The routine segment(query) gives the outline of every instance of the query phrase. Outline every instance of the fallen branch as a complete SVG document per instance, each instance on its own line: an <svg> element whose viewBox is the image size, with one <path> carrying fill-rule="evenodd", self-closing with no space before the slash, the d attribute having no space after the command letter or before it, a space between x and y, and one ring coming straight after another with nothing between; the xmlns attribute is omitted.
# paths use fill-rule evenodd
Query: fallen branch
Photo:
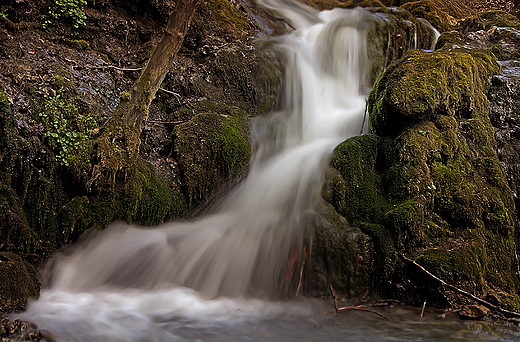
<svg viewBox="0 0 520 342"><path fill-rule="evenodd" d="M166 124L164 125L171 124L179 124L184 123L190 120L171 121L165 121L151 120L147 120L148 123L161 124Z"/></svg>
<svg viewBox="0 0 520 342"><path fill-rule="evenodd" d="M179 104L180 105L182 105L181 101L179 100L181 100L181 96L177 93L167 90L163 88L158 88L158 90L160 90L164 92L169 94L174 95L174 96Z"/></svg>
<svg viewBox="0 0 520 342"><path fill-rule="evenodd" d="M458 310L451 310L442 314L437 317L442 318L446 318L446 317L448 314L457 313L462 310L460 309L456 309Z"/></svg>
<svg viewBox="0 0 520 342"><path fill-rule="evenodd" d="M392 321L392 319L387 316L380 313L374 310L369 309L364 306L365 305L361 305L359 306L352 306L337 308L337 311L330 311L323 313L326 314L330 314L335 312L338 314L344 311L348 311L352 310L363 311L373 313L382 317L390 321Z"/></svg>
<svg viewBox="0 0 520 342"><path fill-rule="evenodd" d="M88 68L93 69L114 69L120 71L140 71L144 68L122 68L111 65L106 65L108 66L98 66L100 67L92 66L87 66Z"/></svg>
<svg viewBox="0 0 520 342"><path fill-rule="evenodd" d="M303 272L305 264L308 258L308 256L306 252L306 247L304 247L303 250L303 259L299 277L299 281L295 297L296 298L298 297L301 286L303 276Z"/></svg>
<svg viewBox="0 0 520 342"><path fill-rule="evenodd" d="M331 284L330 283L330 288L333 300L334 308L335 310L333 311L337 314L335 315L339 315L339 312L337 304L337 296ZM332 313L331 311L330 313Z"/></svg>
<svg viewBox="0 0 520 342"><path fill-rule="evenodd" d="M443 286L448 288L462 295L472 299L479 303L504 315L505 316L516 317L520 318L520 313L515 312L504 309L498 306L492 304L472 294L447 283L441 279L437 277L411 259L409 259L403 255L400 255L403 260L414 265L419 268L424 272L437 281Z"/></svg>

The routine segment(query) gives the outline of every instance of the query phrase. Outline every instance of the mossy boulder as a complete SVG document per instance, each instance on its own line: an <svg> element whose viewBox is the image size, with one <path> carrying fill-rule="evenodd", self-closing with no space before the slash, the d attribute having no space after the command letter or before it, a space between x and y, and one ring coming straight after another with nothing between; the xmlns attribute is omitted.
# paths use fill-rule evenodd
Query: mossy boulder
<svg viewBox="0 0 520 342"><path fill-rule="evenodd" d="M407 10L402 8L369 8L366 10L373 14L369 19L371 25L368 34L368 57L372 65L371 78L371 84L373 84L377 78L392 62L401 58L410 50L422 49L427 50L433 49L435 38L435 34L431 28L423 21L419 20Z"/></svg>
<svg viewBox="0 0 520 342"><path fill-rule="evenodd" d="M224 0L210 0L201 2L192 20L190 31L186 37L188 45L202 41L206 35L214 35L228 39L235 39L239 37L246 31L251 28L251 24L244 15L236 9L230 1Z"/></svg>
<svg viewBox="0 0 520 342"><path fill-rule="evenodd" d="M389 67L387 71L375 84L369 98L371 126L375 133L382 136L397 135L405 129L425 120L433 121L440 115L452 117L471 119L481 119L487 115L487 100L485 91L490 75L498 71L498 65L494 56L486 52L450 52L436 51L432 53L421 51L412 51L405 56L402 61Z"/></svg>
<svg viewBox="0 0 520 342"><path fill-rule="evenodd" d="M337 171L331 179L326 196L326 200L333 204L337 211L348 217L351 224L356 225L362 222L375 222L380 221L383 215L390 206L382 190L382 179L381 175L378 171L380 138L374 135L365 135L363 136L355 137L348 140L336 147L331 164ZM349 198L365 198L366 200L353 203L348 203L344 200ZM345 179L343 175L349 175Z"/></svg>
<svg viewBox="0 0 520 342"><path fill-rule="evenodd" d="M368 103L372 128L375 135L350 138L335 149L332 165L339 173L330 180L329 199L336 209L352 225L359 227L373 239L375 254L376 286L382 295L395 296L416 304L425 299L440 306L458 300L453 294L434 285L424 285L424 279L399 258L399 254L413 259L441 279L480 296L492 293L503 300L502 304L514 308L516 290L520 284L515 271L515 211L510 190L496 153L496 144L488 113L488 102L486 95L489 77L499 70L493 54L478 51L436 52L412 51L388 69L377 81L370 95Z"/></svg>
<svg viewBox="0 0 520 342"><path fill-rule="evenodd" d="M233 117L215 113L204 113L194 116L189 122L176 126L174 133L174 148L179 160L179 166L183 180L185 194L189 205L192 206L207 198L217 187L228 181L237 180L244 172L250 158L250 146L248 141L246 120L241 116Z"/></svg>
<svg viewBox="0 0 520 342"><path fill-rule="evenodd" d="M30 297L37 297L40 285L36 272L30 264L23 262L19 256L13 253L7 252L0 252L0 311L9 311L23 308Z"/></svg>
<svg viewBox="0 0 520 342"><path fill-rule="evenodd" d="M443 4L438 1L428 0L420 0L422 1L408 2L402 5L401 8L408 10L411 13L418 18L424 18L433 26L439 31L442 32L452 30L457 23L457 19L448 13L446 8Z"/></svg>
<svg viewBox="0 0 520 342"><path fill-rule="evenodd" d="M466 2L462 0L431 0L429 6L432 10L431 12L439 11L440 10L444 12L450 16L457 19L463 18L469 15L474 13L474 11L468 7ZM421 1L395 0L382 0L382 2L385 6L392 7L404 7L406 6L415 7L418 3L420 7L425 2Z"/></svg>

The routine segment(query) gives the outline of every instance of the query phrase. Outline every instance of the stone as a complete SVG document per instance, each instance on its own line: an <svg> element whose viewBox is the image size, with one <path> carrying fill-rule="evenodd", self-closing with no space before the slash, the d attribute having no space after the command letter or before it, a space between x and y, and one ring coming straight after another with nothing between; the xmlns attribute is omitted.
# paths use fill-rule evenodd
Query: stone
<svg viewBox="0 0 520 342"><path fill-rule="evenodd" d="M488 314L490 310L486 307L481 305L467 305L462 307L461 311L459 311L459 315L461 318L470 319L481 319L486 315Z"/></svg>

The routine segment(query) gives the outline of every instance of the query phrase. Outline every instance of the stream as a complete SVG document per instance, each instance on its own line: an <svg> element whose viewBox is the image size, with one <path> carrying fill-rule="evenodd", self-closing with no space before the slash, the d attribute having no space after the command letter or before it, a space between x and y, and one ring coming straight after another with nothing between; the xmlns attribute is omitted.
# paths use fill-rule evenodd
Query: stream
<svg viewBox="0 0 520 342"><path fill-rule="evenodd" d="M439 320L440 312L428 308L424 319L416 309L401 307L381 308L381 312L392 316L393 322L368 312L348 312L339 317L322 313L333 309L330 303L307 299L275 301L269 299L294 294L294 285L283 282L291 267L286 261L297 251L303 251L306 225L320 203L325 170L334 147L344 140L362 132L366 98L370 89L367 49L368 13L360 9L352 10L337 9L320 12L291 0L257 0L258 4L287 21L294 30L274 40L285 67L283 94L277 110L267 116L253 119L251 123L251 138L254 151L248 178L222 202L214 213L190 222L168 223L152 228L142 228L115 222L102 232L92 232L72 249L53 256L43 274L46 285L38 300L30 303L26 311L14 317L35 323L58 341L347 341L418 341L463 340L502 341L518 338L510 328L507 333L480 323L463 323L454 314Z"/></svg>

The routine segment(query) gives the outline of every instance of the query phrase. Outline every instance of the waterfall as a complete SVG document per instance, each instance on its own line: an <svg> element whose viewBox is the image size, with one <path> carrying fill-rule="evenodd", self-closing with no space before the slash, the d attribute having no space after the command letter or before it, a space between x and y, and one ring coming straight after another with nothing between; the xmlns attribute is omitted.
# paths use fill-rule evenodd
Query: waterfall
<svg viewBox="0 0 520 342"><path fill-rule="evenodd" d="M284 18L295 30L275 40L285 67L283 95L277 110L266 116L255 118L251 124L251 138L254 151L247 179L223 201L217 212L191 222L167 223L155 228L141 228L121 223L112 224L94 237L75 247L72 253L59 255L52 260L47 275L50 287L42 291L40 300L31 303L21 318L38 323L41 327L65 336L72 330L86 334L90 340L104 339L95 334L108 334L117 340L110 331L121 324L130 329L148 329L152 316L165 314L190 320L211 319L223 314L236 315L236 306L246 315L256 312L258 304L265 309L258 300L241 298L268 296L273 297L280 289L280 280L287 274L287 262L293 250L302 250L306 217L313 214L320 200L325 170L334 147L345 139L360 132L368 89L367 20L365 11L337 9L321 12L290 0L257 0L258 4ZM279 310L272 302L269 310ZM124 336L128 339L139 340L136 336Z"/></svg>

